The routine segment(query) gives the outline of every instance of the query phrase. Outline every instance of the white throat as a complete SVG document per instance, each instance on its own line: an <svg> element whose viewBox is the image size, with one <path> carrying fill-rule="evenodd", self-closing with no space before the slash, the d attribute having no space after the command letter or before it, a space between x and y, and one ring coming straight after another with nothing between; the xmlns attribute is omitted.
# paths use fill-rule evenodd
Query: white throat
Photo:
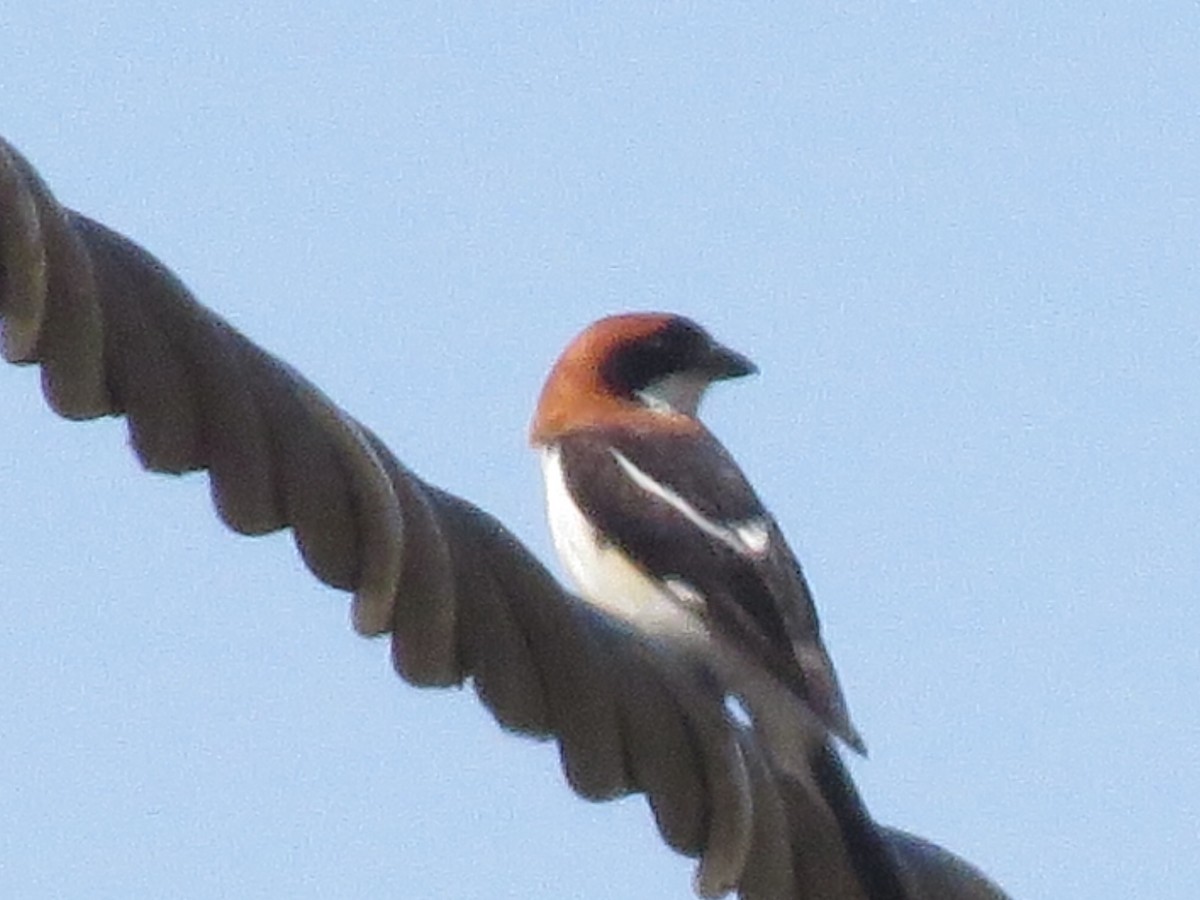
<svg viewBox="0 0 1200 900"><path fill-rule="evenodd" d="M668 375L653 382L635 394L647 408L660 413L677 413L695 417L705 392L711 383L709 379L695 372L681 372Z"/></svg>

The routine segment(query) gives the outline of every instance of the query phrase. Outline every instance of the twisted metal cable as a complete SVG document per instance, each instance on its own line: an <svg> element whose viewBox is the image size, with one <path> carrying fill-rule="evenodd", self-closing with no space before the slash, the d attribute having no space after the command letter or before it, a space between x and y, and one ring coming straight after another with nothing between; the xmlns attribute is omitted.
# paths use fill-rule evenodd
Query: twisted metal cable
<svg viewBox="0 0 1200 900"><path fill-rule="evenodd" d="M752 733L728 721L720 696L702 676L681 670L604 615L571 597L498 521L465 501L428 484L404 467L379 440L288 365L271 356L199 303L167 268L129 239L58 203L29 163L0 138L0 350L10 363L40 365L44 395L55 412L72 420L119 414L126 418L134 450L145 469L173 474L207 469L214 504L223 522L239 533L255 536L289 527L307 567L324 583L351 593L353 626L364 635L390 634L393 664L403 679L417 686L454 686L469 678L482 701L506 730L557 740L566 777L577 794L598 801L640 791L646 795L662 837L676 851L699 858L694 887L705 898L736 891L746 900L882 898L992 900L1005 896L970 866L935 845L871 822L833 748L813 762L810 791L779 771Z"/></svg>

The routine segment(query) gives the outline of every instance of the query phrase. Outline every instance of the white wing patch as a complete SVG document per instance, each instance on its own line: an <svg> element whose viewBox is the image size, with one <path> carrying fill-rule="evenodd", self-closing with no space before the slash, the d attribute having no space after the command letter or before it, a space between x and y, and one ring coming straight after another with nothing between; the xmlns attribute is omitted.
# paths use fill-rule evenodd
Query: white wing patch
<svg viewBox="0 0 1200 900"><path fill-rule="evenodd" d="M703 515L685 499L668 487L658 482L614 448L608 449L623 470L638 487L670 505L704 533L722 542L741 555L753 558L760 558L766 555L770 547L770 529L767 521L761 517L734 523L722 523L714 522Z"/></svg>
<svg viewBox="0 0 1200 900"><path fill-rule="evenodd" d="M666 589L686 608L701 612L705 609L706 603L704 596L688 582L679 578L666 578L663 583Z"/></svg>
<svg viewBox="0 0 1200 900"><path fill-rule="evenodd" d="M766 556L770 546L770 530L765 520L761 519L751 519L733 526L733 530L737 537L747 549L749 555L757 557Z"/></svg>
<svg viewBox="0 0 1200 900"><path fill-rule="evenodd" d="M731 692L724 695L724 706L728 719L741 730L750 730L753 726L754 720L747 705L739 696Z"/></svg>

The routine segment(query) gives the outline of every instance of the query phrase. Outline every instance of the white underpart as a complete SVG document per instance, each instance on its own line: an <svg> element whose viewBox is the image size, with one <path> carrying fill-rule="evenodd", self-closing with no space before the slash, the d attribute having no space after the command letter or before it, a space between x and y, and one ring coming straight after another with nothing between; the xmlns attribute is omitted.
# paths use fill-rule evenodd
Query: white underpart
<svg viewBox="0 0 1200 900"><path fill-rule="evenodd" d="M785 771L802 780L811 779L808 756L827 741L827 730L806 704L796 702L795 693L762 666L760 661L736 648L715 643L696 607L705 600L697 590L679 577L659 583L633 564L619 549L603 541L568 492L558 449L548 446L540 454L546 486L548 516L556 551L585 601L633 626L646 635L679 647L697 651L713 666L726 689L725 712L730 721L743 728L743 716L760 725L764 738Z"/></svg>
<svg viewBox="0 0 1200 900"><path fill-rule="evenodd" d="M703 639L707 631L695 608L704 604L699 592L678 578L665 583L653 578L631 562L619 548L603 540L571 496L566 484L559 451L553 447L545 447L541 454L549 523L556 551L584 599L607 612L650 633Z"/></svg>
<svg viewBox="0 0 1200 900"><path fill-rule="evenodd" d="M690 416L695 416L705 392L711 384L711 379L694 372L676 372L660 378L636 393L638 398L650 409L662 413L680 413Z"/></svg>
<svg viewBox="0 0 1200 900"><path fill-rule="evenodd" d="M610 452L624 471L638 487L672 506L700 530L725 544L742 555L759 559L767 553L770 543L770 531L767 521L760 517L732 523L717 523L706 517L686 500L668 487L655 480L618 451L610 448Z"/></svg>

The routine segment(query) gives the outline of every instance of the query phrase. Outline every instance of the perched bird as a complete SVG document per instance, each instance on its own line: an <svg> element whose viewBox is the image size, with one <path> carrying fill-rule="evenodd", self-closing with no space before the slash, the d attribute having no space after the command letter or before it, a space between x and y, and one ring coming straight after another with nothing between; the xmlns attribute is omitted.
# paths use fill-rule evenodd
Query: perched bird
<svg viewBox="0 0 1200 900"><path fill-rule="evenodd" d="M862 754L865 746L849 717L830 658L823 645L813 601L802 570L776 523L726 449L696 416L704 393L713 382L745 376L758 370L748 358L716 342L703 328L681 315L637 313L607 317L591 325L565 349L546 381L531 427L531 441L541 452L550 525L556 550L584 598L666 648L709 659L725 690L755 718L758 711L777 719L780 708L801 713L804 742L812 749L823 746L828 731ZM791 696L780 699L779 685Z"/></svg>
<svg viewBox="0 0 1200 900"><path fill-rule="evenodd" d="M46 401L71 420L124 415L135 454L146 469L177 474L207 469L217 513L230 528L248 536L290 528L305 564L322 582L353 594L352 619L360 634L390 636L392 661L403 679L422 687L470 684L498 722L511 731L557 740L567 781L578 794L596 800L642 792L667 845L698 859L695 887L706 898L736 890L743 900L1005 900L987 878L944 849L870 818L829 736L859 745L819 636L804 578L774 524L724 450L694 417L701 397L711 381L749 373L754 367L682 318L646 315L615 317L590 328L556 366L539 409L533 440L545 449L556 537L593 607L568 593L503 525L476 506L417 477L378 438L298 373L200 304L162 262L124 236L58 203L31 164L0 137L0 356L12 363L38 365ZM755 721L752 729L735 720L705 679L693 684L677 676L711 668L719 689L742 700ZM0 506L5 528L21 528L21 510Z"/></svg>

